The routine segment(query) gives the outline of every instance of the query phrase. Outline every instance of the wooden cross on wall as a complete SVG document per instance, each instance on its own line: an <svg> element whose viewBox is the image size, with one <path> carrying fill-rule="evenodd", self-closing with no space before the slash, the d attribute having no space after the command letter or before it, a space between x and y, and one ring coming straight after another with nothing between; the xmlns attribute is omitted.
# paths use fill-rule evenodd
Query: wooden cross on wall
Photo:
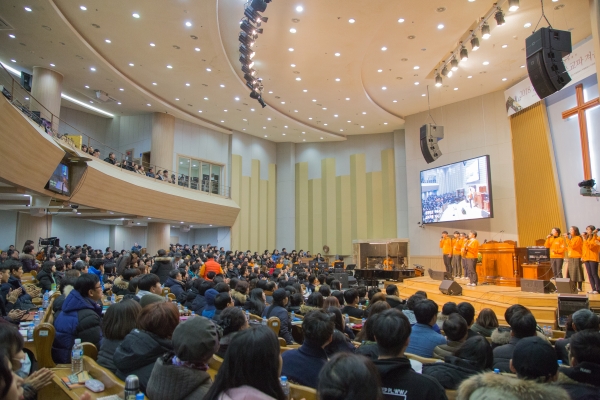
<svg viewBox="0 0 600 400"><path fill-rule="evenodd" d="M592 178L591 173L591 167L589 145L586 116L585 111L594 107L600 105L600 98L595 98L585 103L582 83L576 86L576 94L577 106L562 113L562 118L566 119L572 116L578 115L581 144L584 175L584 180L588 180Z"/></svg>

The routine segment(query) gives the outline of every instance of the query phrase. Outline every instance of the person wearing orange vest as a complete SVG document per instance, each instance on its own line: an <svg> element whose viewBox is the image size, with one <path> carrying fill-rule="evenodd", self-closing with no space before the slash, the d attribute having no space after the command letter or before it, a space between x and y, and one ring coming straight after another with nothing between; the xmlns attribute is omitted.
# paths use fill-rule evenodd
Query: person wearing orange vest
<svg viewBox="0 0 600 400"><path fill-rule="evenodd" d="M207 276L210 271L215 272L216 275L220 274L224 274L224 273L220 264L215 261L214 260L214 256L212 253L208 253L207 257L208 259L204 265L202 267L200 271L200 276L207 280Z"/></svg>
<svg viewBox="0 0 600 400"><path fill-rule="evenodd" d="M448 235L448 231L443 231L442 236L440 240L439 246L442 250L443 256L443 260L447 273L451 275L452 271L451 261L452 255L453 245L453 241Z"/></svg>
<svg viewBox="0 0 600 400"><path fill-rule="evenodd" d="M477 272L476 271L476 267L478 256L479 243L476 238L478 233L472 229L469 233L469 238L465 243L463 249L462 254L465 259L465 262L467 266L467 271L470 283L467 284L467 286L477 286L478 280Z"/></svg>
<svg viewBox="0 0 600 400"><path fill-rule="evenodd" d="M561 229L555 226L552 230L550 235L548 235L545 244L546 248L550 249L550 256L552 271L553 269L554 279L563 277L562 270L565 255L566 247L566 243L565 239L561 235Z"/></svg>
<svg viewBox="0 0 600 400"><path fill-rule="evenodd" d="M580 234L578 227L572 225L569 230L569 235L564 234L567 246L568 268L569 277L572 282L577 282L578 291L582 292L583 280L583 271L581 263L581 259L583 246L583 240Z"/></svg>
<svg viewBox="0 0 600 400"><path fill-rule="evenodd" d="M598 230L592 225L586 227L586 231L583 235L582 261L585 264L589 279L591 288L587 293L593 294L597 294L600 289L600 279L598 273L600 242L597 235Z"/></svg>
<svg viewBox="0 0 600 400"><path fill-rule="evenodd" d="M461 276L461 252L464 241L460 236L460 232L456 231L454 233L454 243L452 253L451 266L452 264L452 276L458 278Z"/></svg>

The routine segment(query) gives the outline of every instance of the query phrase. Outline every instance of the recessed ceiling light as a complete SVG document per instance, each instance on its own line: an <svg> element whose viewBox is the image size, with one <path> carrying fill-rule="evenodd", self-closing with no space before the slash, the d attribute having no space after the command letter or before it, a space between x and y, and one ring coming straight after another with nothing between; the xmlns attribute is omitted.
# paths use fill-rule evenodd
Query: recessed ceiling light
<svg viewBox="0 0 600 400"><path fill-rule="evenodd" d="M302 130L302 134L305 134L304 130L303 132Z"/></svg>
<svg viewBox="0 0 600 400"><path fill-rule="evenodd" d="M304 94L305 93L309 91L307 89L303 89Z"/></svg>
<svg viewBox="0 0 600 400"><path fill-rule="evenodd" d="M16 60L15 59L11 59L11 62L16 63Z"/></svg>
<svg viewBox="0 0 600 400"><path fill-rule="evenodd" d="M213 70L210 68L206 68L207 73L208 72L211 72Z"/></svg>
<svg viewBox="0 0 600 400"><path fill-rule="evenodd" d="M327 110L327 108L325 107L321 108L324 110Z"/></svg>
<svg viewBox="0 0 600 400"><path fill-rule="evenodd" d="M397 100L393 100L393 103L397 103Z"/></svg>
<svg viewBox="0 0 600 400"><path fill-rule="evenodd" d="M224 123L226 121L222 120L221 119L221 123Z"/></svg>
<svg viewBox="0 0 600 400"><path fill-rule="evenodd" d="M528 28L531 27L531 23L528 22L524 24L524 28Z"/></svg>
<svg viewBox="0 0 600 400"><path fill-rule="evenodd" d="M525 65L521 65L520 68L525 68Z"/></svg>
<svg viewBox="0 0 600 400"><path fill-rule="evenodd" d="M320 137L320 140L323 140L323 137Z"/></svg>
<svg viewBox="0 0 600 400"><path fill-rule="evenodd" d="M190 27L192 26L192 23L190 21L186 21L188 22L185 22L185 26Z"/></svg>
<svg viewBox="0 0 600 400"><path fill-rule="evenodd" d="M86 9L88 8L84 6L80 6L80 9L84 11L88 10Z"/></svg>
<svg viewBox="0 0 600 400"><path fill-rule="evenodd" d="M179 98L175 98L176 101L179 101Z"/></svg>
<svg viewBox="0 0 600 400"><path fill-rule="evenodd" d="M289 33L296 33L297 32L295 28L291 28L289 31L291 32Z"/></svg>
<svg viewBox="0 0 600 400"><path fill-rule="evenodd" d="M384 121L384 125L387 125L389 123L385 122Z"/></svg>
<svg viewBox="0 0 600 400"><path fill-rule="evenodd" d="M94 103L91 99L90 102L92 105Z"/></svg>
<svg viewBox="0 0 600 400"><path fill-rule="evenodd" d="M420 67L418 66L414 66L413 69L416 70L420 69Z"/></svg>
<svg viewBox="0 0 600 400"><path fill-rule="evenodd" d="M380 73L384 70L381 69L378 69L377 72Z"/></svg>
<svg viewBox="0 0 600 400"><path fill-rule="evenodd" d="M349 98L344 99L347 101L348 101L351 99Z"/></svg>
<svg viewBox="0 0 600 400"><path fill-rule="evenodd" d="M30 12L33 10L29 7L24 7L25 11Z"/></svg>
<svg viewBox="0 0 600 400"><path fill-rule="evenodd" d="M296 9L297 12L301 12L303 11L303 7L301 6L297 6Z"/></svg>
<svg viewBox="0 0 600 400"><path fill-rule="evenodd" d="M9 34L9 37L14 39L15 38L17 37L13 34Z"/></svg>
<svg viewBox="0 0 600 400"><path fill-rule="evenodd" d="M485 65L489 65L489 61L485 61L481 64Z"/></svg>
<svg viewBox="0 0 600 400"><path fill-rule="evenodd" d="M500 47L504 48L507 48L508 46L509 45L505 44Z"/></svg>
<svg viewBox="0 0 600 400"><path fill-rule="evenodd" d="M158 84L155 82L151 83L156 86Z"/></svg>
<svg viewBox="0 0 600 400"><path fill-rule="evenodd" d="M364 126L361 126L361 128L364 128Z"/></svg>
<svg viewBox="0 0 600 400"><path fill-rule="evenodd" d="M398 23L403 23L405 21L404 18L399 18L398 21Z"/></svg>
<svg viewBox="0 0 600 400"><path fill-rule="evenodd" d="M97 70L93 67L92 67L89 69L93 72L94 72Z"/></svg>
<svg viewBox="0 0 600 400"><path fill-rule="evenodd" d="M281 134L284 136L287 134L283 133Z"/></svg>
<svg viewBox="0 0 600 400"><path fill-rule="evenodd" d="M263 126L263 129L266 129L266 126Z"/></svg>
<svg viewBox="0 0 600 400"><path fill-rule="evenodd" d="M190 85L190 83L186 83L185 85L189 87Z"/></svg>
<svg viewBox="0 0 600 400"><path fill-rule="evenodd" d="M266 135L264 135L264 137L269 137Z"/></svg>
<svg viewBox="0 0 600 400"><path fill-rule="evenodd" d="M303 142L307 141L305 140L307 139L303 139Z"/></svg>
<svg viewBox="0 0 600 400"><path fill-rule="evenodd" d="M353 24L354 23L357 21L353 18L350 18L349 21L349 23Z"/></svg>
<svg viewBox="0 0 600 400"><path fill-rule="evenodd" d="M138 13L133 13L132 16L137 19L141 17L140 16Z"/></svg>
<svg viewBox="0 0 600 400"><path fill-rule="evenodd" d="M270 91L267 93L272 94L273 94L273 91Z"/></svg>
<svg viewBox="0 0 600 400"><path fill-rule="evenodd" d="M172 65L167 65L167 66L168 69L172 69L173 68Z"/></svg>
<svg viewBox="0 0 600 400"><path fill-rule="evenodd" d="M340 129L341 132L343 132L343 129Z"/></svg>
<svg viewBox="0 0 600 400"><path fill-rule="evenodd" d="M423 97L424 97L427 95L425 94L420 95Z"/></svg>
<svg viewBox="0 0 600 400"><path fill-rule="evenodd" d="M473 77L470 75L466 77L469 79L470 79Z"/></svg>
<svg viewBox="0 0 600 400"><path fill-rule="evenodd" d="M150 102L149 104L148 102L147 106L151 106Z"/></svg>
<svg viewBox="0 0 600 400"><path fill-rule="evenodd" d="M273 119L270 117L266 118L270 121Z"/></svg>
<svg viewBox="0 0 600 400"><path fill-rule="evenodd" d="M287 49L291 52L292 52L295 50L292 48Z"/></svg>
<svg viewBox="0 0 600 400"><path fill-rule="evenodd" d="M204 97L204 100L209 100L209 98L208 97Z"/></svg>
<svg viewBox="0 0 600 400"><path fill-rule="evenodd" d="M413 84L418 85L419 85L419 82L416 82Z"/></svg>
<svg viewBox="0 0 600 400"><path fill-rule="evenodd" d="M282 101L281 104L285 104L285 101Z"/></svg>
<svg viewBox="0 0 600 400"><path fill-rule="evenodd" d="M109 39L105 39L105 42L110 44L111 42L111 40Z"/></svg>
<svg viewBox="0 0 600 400"><path fill-rule="evenodd" d="M132 67L134 66L134 63L129 63L128 65Z"/></svg>
<svg viewBox="0 0 600 400"><path fill-rule="evenodd" d="M289 65L293 68L297 66L294 64Z"/></svg>
<svg viewBox="0 0 600 400"><path fill-rule="evenodd" d="M325 123L324 126L327 126L329 124Z"/></svg>
<svg viewBox="0 0 600 400"><path fill-rule="evenodd" d="M229 110L225 109L224 112L227 112Z"/></svg>
<svg viewBox="0 0 600 400"><path fill-rule="evenodd" d="M220 87L223 88L226 86L224 84L220 84Z"/></svg>
<svg viewBox="0 0 600 400"><path fill-rule="evenodd" d="M387 90L387 87L384 86L383 88L382 86L382 90Z"/></svg>
<svg viewBox="0 0 600 400"><path fill-rule="evenodd" d="M249 109L253 112L256 110L253 108Z"/></svg>
<svg viewBox="0 0 600 400"><path fill-rule="evenodd" d="M386 48L385 46L381 48L382 51L386 51L387 50L387 46Z"/></svg>
<svg viewBox="0 0 600 400"><path fill-rule="evenodd" d="M245 118L244 117L243 121L247 122L247 119Z"/></svg>
<svg viewBox="0 0 600 400"><path fill-rule="evenodd" d="M444 28L444 25L442 24L438 24L437 29L438 29L440 30Z"/></svg>
<svg viewBox="0 0 600 400"><path fill-rule="evenodd" d="M150 43L151 48L152 47L153 47L157 46L153 43Z"/></svg>
<svg viewBox="0 0 600 400"><path fill-rule="evenodd" d="M337 57L338 57L342 54L338 53L333 54Z"/></svg>
<svg viewBox="0 0 600 400"><path fill-rule="evenodd" d="M197 47L194 49L196 52L200 52L201 50L201 49Z"/></svg>
<svg viewBox="0 0 600 400"><path fill-rule="evenodd" d="M363 116L364 115L368 114L366 112L362 112Z"/></svg>
<svg viewBox="0 0 600 400"><path fill-rule="evenodd" d="M55 64L51 63L50 62L50 66L55 67Z"/></svg>
<svg viewBox="0 0 600 400"><path fill-rule="evenodd" d="M507 78L502 78L502 81L507 81Z"/></svg>
<svg viewBox="0 0 600 400"><path fill-rule="evenodd" d="M340 82L340 78L336 78L335 80L336 82Z"/></svg>
<svg viewBox="0 0 600 400"><path fill-rule="evenodd" d="M89 86L87 85L85 85L85 88L89 89Z"/></svg>
<svg viewBox="0 0 600 400"><path fill-rule="evenodd" d="M235 100L238 101L241 99L239 97L235 97Z"/></svg>
<svg viewBox="0 0 600 400"><path fill-rule="evenodd" d="M296 77L295 80L297 81L301 81L301 77Z"/></svg>
<svg viewBox="0 0 600 400"><path fill-rule="evenodd" d="M336 114L333 116L337 118L339 116Z"/></svg>
<svg viewBox="0 0 600 400"><path fill-rule="evenodd" d="M120 105L123 103L119 102L116 104Z"/></svg>
<svg viewBox="0 0 600 400"><path fill-rule="evenodd" d="M453 89L456 91L459 89L456 87Z"/></svg>
<svg viewBox="0 0 600 400"><path fill-rule="evenodd" d="M311 120L314 118L310 117L307 119Z"/></svg>

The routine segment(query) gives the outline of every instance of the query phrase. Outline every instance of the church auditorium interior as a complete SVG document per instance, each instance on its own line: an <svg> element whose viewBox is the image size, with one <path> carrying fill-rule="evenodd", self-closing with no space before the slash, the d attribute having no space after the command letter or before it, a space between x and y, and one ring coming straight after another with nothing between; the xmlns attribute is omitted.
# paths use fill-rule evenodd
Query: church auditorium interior
<svg viewBox="0 0 600 400"><path fill-rule="evenodd" d="M278 399L333 400L529 398L600 399L600 188L600 97L596 53L600 53L600 0L382 0L367 2L332 0L127 0L2 0L0 10L0 399Z"/></svg>

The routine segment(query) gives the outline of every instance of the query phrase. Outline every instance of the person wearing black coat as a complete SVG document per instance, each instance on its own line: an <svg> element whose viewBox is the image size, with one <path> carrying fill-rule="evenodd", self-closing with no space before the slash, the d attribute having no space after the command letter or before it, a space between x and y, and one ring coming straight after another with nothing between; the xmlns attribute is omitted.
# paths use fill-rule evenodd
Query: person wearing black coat
<svg viewBox="0 0 600 400"><path fill-rule="evenodd" d="M36 277L38 281L38 286L42 289L42 293L48 292L52 290L52 284L56 285L56 281L53 275L56 269L55 262L49 261L45 261L40 271Z"/></svg>
<svg viewBox="0 0 600 400"><path fill-rule="evenodd" d="M190 307L189 308L197 314L195 315L201 315L207 305L206 301L205 296L206 291L214 287L214 282L208 281L204 281L194 285L198 288L198 293L194 299Z"/></svg>
<svg viewBox="0 0 600 400"><path fill-rule="evenodd" d="M169 272L169 277L164 283L164 287L168 287L170 289L170 293L174 294L177 302L183 302L185 293L184 285L181 278L181 273L177 268Z"/></svg>
<svg viewBox="0 0 600 400"><path fill-rule="evenodd" d="M264 309L262 316L268 319L271 317L278 317L280 321L279 337L285 339L287 344L293 344L294 342L291 332L292 328L291 320L286 307L289 300L288 292L284 289L278 289L273 292L273 304L270 306Z"/></svg>
<svg viewBox="0 0 600 400"><path fill-rule="evenodd" d="M172 258L166 256L166 250L162 249L158 251L158 257L155 258L155 262L150 271L152 273L158 276L162 285L165 283L169 277L169 273L174 269L172 263Z"/></svg>

